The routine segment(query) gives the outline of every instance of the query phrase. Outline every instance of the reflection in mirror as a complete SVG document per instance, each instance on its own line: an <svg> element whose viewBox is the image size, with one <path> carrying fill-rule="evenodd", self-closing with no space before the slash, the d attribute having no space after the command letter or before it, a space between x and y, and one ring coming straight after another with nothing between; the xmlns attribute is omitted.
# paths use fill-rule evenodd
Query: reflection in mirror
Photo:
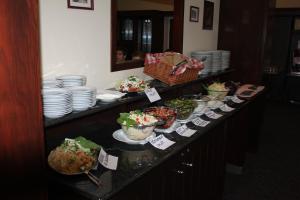
<svg viewBox="0 0 300 200"><path fill-rule="evenodd" d="M117 44L118 52L123 52L127 55L125 60L139 59L143 59L145 53L156 52L162 52L165 50L170 49L170 40L172 36L170 31L173 24L173 14L174 6L172 0L117 0ZM117 62L125 62L121 57L117 58Z"/></svg>
<svg viewBox="0 0 300 200"><path fill-rule="evenodd" d="M183 0L112 0L112 71L134 68L142 66L144 61L145 53L152 53L163 52L167 50L182 50L177 46L182 46L182 30L177 30L178 29L182 29L183 25ZM178 34L172 30L177 23L176 29ZM174 45L177 41L180 45ZM180 9L177 8L181 5Z"/></svg>

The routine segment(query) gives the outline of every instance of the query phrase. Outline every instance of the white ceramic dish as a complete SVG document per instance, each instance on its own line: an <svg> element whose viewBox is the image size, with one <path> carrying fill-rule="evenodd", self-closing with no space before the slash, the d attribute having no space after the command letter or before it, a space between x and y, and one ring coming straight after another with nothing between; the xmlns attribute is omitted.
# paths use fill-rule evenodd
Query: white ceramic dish
<svg viewBox="0 0 300 200"><path fill-rule="evenodd" d="M173 121L175 122L171 125L172 126L166 129L161 129L157 128L153 129L157 132L162 133L171 133L177 129L177 128L181 126L180 123L177 122L177 121Z"/></svg>
<svg viewBox="0 0 300 200"><path fill-rule="evenodd" d="M121 142L123 142L129 144L135 145L140 144L138 145L143 145L147 143L152 139L156 137L156 134L153 132L150 136L143 140L133 140L129 139L122 129L118 129L120 130L117 130L112 134L113 138Z"/></svg>
<svg viewBox="0 0 300 200"><path fill-rule="evenodd" d="M95 97L98 99L104 102L111 102L115 101L120 98L120 96L115 94L99 94Z"/></svg>

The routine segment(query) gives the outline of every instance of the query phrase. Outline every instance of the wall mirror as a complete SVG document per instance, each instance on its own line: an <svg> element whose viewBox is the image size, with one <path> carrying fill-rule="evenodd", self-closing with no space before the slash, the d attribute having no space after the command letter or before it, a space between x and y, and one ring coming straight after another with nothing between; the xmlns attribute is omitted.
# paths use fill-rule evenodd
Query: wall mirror
<svg viewBox="0 0 300 200"><path fill-rule="evenodd" d="M162 52L168 50L179 52L182 52L184 5L184 0L111 0L111 71L117 71L141 67L143 66L145 53L153 52L151 53Z"/></svg>

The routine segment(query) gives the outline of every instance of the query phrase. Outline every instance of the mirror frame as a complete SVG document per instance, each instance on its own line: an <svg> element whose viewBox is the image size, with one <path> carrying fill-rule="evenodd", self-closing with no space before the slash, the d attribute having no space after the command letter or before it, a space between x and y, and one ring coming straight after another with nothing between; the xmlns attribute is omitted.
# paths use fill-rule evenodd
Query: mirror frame
<svg viewBox="0 0 300 200"><path fill-rule="evenodd" d="M116 55L115 53L117 49L117 34L116 29L117 31L117 0L111 0L111 72L114 72L124 70L132 69L136 68L143 67L144 63L143 61L138 60L134 60L130 62L122 63L116 63ZM174 0L173 22L173 51L182 53L183 45L183 35L184 13L184 0Z"/></svg>

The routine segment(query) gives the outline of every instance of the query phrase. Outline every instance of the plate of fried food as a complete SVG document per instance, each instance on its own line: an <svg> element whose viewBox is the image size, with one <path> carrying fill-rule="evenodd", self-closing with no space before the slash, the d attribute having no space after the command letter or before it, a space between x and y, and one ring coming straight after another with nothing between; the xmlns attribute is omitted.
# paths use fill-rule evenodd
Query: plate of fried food
<svg viewBox="0 0 300 200"><path fill-rule="evenodd" d="M98 162L97 159L99 153L101 149L101 146L81 136L74 139L65 138L61 145L57 147L51 151L48 157L48 163L51 168L60 174L69 175L87 174L92 181L98 185L100 185L99 179L89 172L90 170L96 167Z"/></svg>

